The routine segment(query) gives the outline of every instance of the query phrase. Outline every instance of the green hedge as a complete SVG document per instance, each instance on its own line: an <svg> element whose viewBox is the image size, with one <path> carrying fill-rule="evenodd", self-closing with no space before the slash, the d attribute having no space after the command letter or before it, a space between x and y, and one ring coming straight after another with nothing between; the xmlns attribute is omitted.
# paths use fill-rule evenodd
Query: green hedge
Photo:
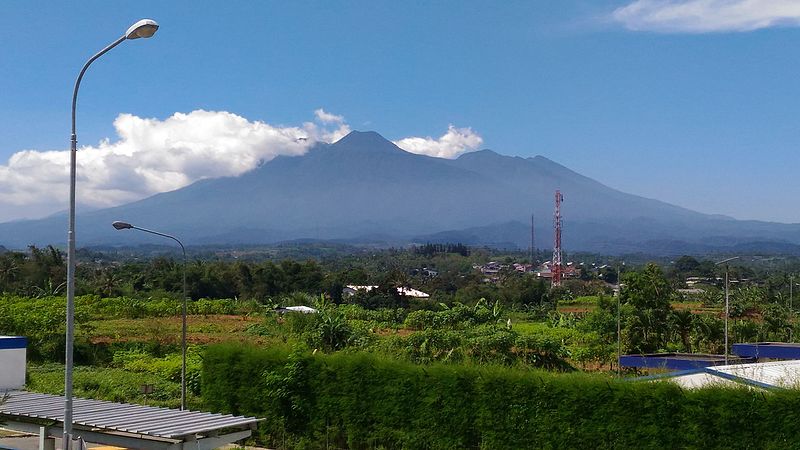
<svg viewBox="0 0 800 450"><path fill-rule="evenodd" d="M202 370L203 399L207 407L217 411L267 418L259 428L260 442L278 448L518 449L527 448L792 448L800 442L800 391L765 393L743 389L707 389L687 392L669 383L630 383L584 374L562 374L506 368L453 365L420 366L364 354L309 355L284 349L260 349L238 345L221 345L208 348Z"/></svg>

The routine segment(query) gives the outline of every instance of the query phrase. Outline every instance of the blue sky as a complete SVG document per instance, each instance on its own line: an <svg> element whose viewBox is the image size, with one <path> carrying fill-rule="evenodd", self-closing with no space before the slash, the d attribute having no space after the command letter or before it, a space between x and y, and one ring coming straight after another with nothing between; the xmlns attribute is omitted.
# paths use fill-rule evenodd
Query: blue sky
<svg viewBox="0 0 800 450"><path fill-rule="evenodd" d="M236 174L276 154L299 154L296 137L330 141L350 129L374 130L421 153L450 156L483 147L510 155L543 155L615 188L701 211L748 219L800 222L800 186L794 176L798 162L800 100L800 6L791 0L590 0L478 2L405 2L383 1L318 2L32 2L12 0L0 3L4 24L0 31L0 220L40 216L66 208L66 171L59 159L68 145L70 95L75 76L86 59L142 17L152 17L162 25L154 39L126 42L94 64L86 76L79 100L79 143L90 146L80 169L86 178L80 196L88 207L107 206L176 187L203 177ZM215 145L225 149L210 156ZM90 179L103 172L114 176Z"/></svg>

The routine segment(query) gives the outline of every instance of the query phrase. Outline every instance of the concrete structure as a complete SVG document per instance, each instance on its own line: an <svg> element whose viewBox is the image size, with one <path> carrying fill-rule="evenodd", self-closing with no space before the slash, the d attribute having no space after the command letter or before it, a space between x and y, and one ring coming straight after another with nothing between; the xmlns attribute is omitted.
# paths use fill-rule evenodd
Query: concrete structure
<svg viewBox="0 0 800 450"><path fill-rule="evenodd" d="M723 366L709 367L650 377L642 377L637 380L665 380L673 382L684 388L699 388L713 386L744 386L768 390L796 388L800 387L800 361L796 360L761 363L738 364Z"/></svg>
<svg viewBox="0 0 800 450"><path fill-rule="evenodd" d="M23 388L25 384L27 338L18 336L0 336L0 391L4 392Z"/></svg>

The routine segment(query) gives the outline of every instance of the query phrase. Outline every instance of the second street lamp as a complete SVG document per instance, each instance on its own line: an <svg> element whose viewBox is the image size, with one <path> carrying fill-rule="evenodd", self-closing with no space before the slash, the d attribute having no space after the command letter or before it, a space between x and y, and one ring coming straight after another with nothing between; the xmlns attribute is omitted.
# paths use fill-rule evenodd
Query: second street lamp
<svg viewBox="0 0 800 450"><path fill-rule="evenodd" d="M160 26L152 19L143 19L130 26L123 35L90 58L83 66L75 82L72 98L71 111L70 168L70 185L68 219L67 290L65 352L65 400L63 424L63 448L67 450L72 449L73 381L74 314L75 274L75 237L77 144L76 123L77 98L81 82L86 71L93 62L112 49L126 40L152 37Z"/></svg>
<svg viewBox="0 0 800 450"><path fill-rule="evenodd" d="M728 363L728 333L729 311L729 267L728 263L734 260L739 259L739 256L736 256L717 262L716 265L720 265L724 264L725 270L725 311L724 334L724 359L726 366Z"/></svg>
<svg viewBox="0 0 800 450"><path fill-rule="evenodd" d="M617 376L621 378L621 353L622 349L621 340L621 298L622 290L621 273L621 269L625 264L623 260L622 264L617 267L617 282L618 286L617 299Z"/></svg>
<svg viewBox="0 0 800 450"><path fill-rule="evenodd" d="M182 357L181 380L181 410L186 410L186 368L187 346L187 295L186 272L187 260L185 248L182 242L174 236L156 231L135 226L129 223L116 221L111 224L116 230L133 229L175 240L180 246L183 254L183 276L182 324L181 341Z"/></svg>

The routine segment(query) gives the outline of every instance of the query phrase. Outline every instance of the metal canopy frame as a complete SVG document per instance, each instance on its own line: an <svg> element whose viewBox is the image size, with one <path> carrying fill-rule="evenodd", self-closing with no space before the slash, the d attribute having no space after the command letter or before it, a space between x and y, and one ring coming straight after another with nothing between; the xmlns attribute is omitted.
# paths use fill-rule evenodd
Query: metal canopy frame
<svg viewBox="0 0 800 450"><path fill-rule="evenodd" d="M131 448L158 450L173 450L188 449L209 450L249 437L262 419L257 418L146 406L76 398L74 402L74 436L88 442ZM50 447L43 443L48 439L63 436L63 407L64 397L23 391L15 391L7 394L5 402L0 405L0 414L5 428L40 435L41 448Z"/></svg>

